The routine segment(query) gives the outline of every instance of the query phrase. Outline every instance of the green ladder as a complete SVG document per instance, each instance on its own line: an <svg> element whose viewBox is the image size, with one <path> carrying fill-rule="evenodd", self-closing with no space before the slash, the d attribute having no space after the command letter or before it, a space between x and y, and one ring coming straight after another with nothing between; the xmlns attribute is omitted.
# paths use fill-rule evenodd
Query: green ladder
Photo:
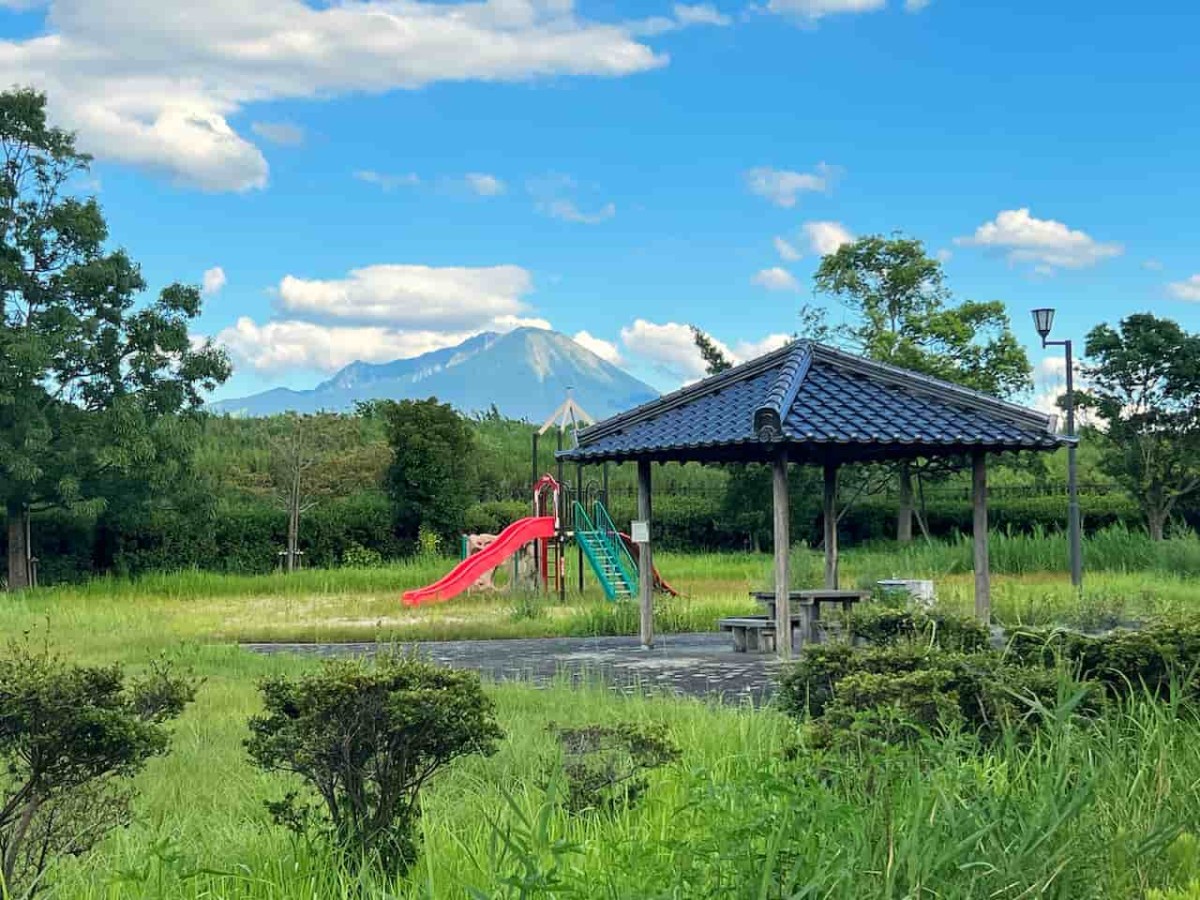
<svg viewBox="0 0 1200 900"><path fill-rule="evenodd" d="M604 506L598 500L595 505L595 522L587 513L582 505L577 500L574 504L575 526L575 535L608 600L612 601L632 598L635 594L638 576L637 567L615 528Z"/></svg>

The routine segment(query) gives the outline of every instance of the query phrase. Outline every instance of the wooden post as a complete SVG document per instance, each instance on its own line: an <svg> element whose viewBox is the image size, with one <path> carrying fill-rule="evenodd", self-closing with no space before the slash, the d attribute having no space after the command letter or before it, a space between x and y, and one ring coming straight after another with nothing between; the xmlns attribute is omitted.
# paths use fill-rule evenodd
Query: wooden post
<svg viewBox="0 0 1200 900"><path fill-rule="evenodd" d="M773 478L773 512L776 642L777 653L781 659L790 658L792 652L790 590L790 529L788 463L787 448L781 448L772 464Z"/></svg>
<svg viewBox="0 0 1200 900"><path fill-rule="evenodd" d="M982 622L989 623L991 612L989 547L987 498L987 480L986 457L985 452L977 451L973 456L973 532L975 587L975 615Z"/></svg>
<svg viewBox="0 0 1200 900"><path fill-rule="evenodd" d="M651 524L652 507L651 498L651 462L642 458L637 464L638 488L638 519L646 524L647 530L646 541L639 543L638 564L639 572L640 626L641 644L648 649L654 646L653 598L653 569L652 550L649 532Z"/></svg>
<svg viewBox="0 0 1200 900"><path fill-rule="evenodd" d="M838 559L837 511L836 506L838 479L838 465L834 462L826 462L824 469L823 513L824 521L825 567L825 589L837 590L839 586Z"/></svg>
<svg viewBox="0 0 1200 900"><path fill-rule="evenodd" d="M581 595L584 590L584 554L582 544L578 538L579 523L576 519L574 510L571 510L571 520L573 524L573 529L576 533L575 542L577 549L577 568L578 590ZM584 507L582 463L577 463L576 482L576 501Z"/></svg>

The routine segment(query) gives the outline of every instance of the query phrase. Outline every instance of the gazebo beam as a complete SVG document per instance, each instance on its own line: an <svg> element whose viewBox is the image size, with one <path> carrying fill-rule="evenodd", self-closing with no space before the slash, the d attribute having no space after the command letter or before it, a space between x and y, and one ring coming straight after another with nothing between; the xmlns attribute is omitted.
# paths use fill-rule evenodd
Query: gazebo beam
<svg viewBox="0 0 1200 900"><path fill-rule="evenodd" d="M648 649L654 646L653 593L654 587L652 549L650 538L652 508L651 495L651 462L647 459L639 459L637 465L638 501L638 518L646 527L646 540L638 544L639 595L640 599L640 635L642 646Z"/></svg>
<svg viewBox="0 0 1200 900"><path fill-rule="evenodd" d="M838 463L827 460L824 467L823 513L824 523L825 566L825 589L835 590L839 588L837 514L836 504L838 480Z"/></svg>
<svg viewBox="0 0 1200 900"><path fill-rule="evenodd" d="M990 571L988 521L987 473L986 454L980 449L973 454L972 462L973 534L975 589L975 616L984 623L990 622L991 612Z"/></svg>
<svg viewBox="0 0 1200 900"><path fill-rule="evenodd" d="M776 645L778 656L782 659L789 659L792 653L790 591L790 523L789 500L788 451L784 446L778 452L772 464L773 482L773 513Z"/></svg>

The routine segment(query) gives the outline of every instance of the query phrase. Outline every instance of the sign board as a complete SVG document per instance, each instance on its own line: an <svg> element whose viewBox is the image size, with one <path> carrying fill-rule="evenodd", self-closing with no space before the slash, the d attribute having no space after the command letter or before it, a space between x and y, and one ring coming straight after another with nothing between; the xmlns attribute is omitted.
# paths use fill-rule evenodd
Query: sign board
<svg viewBox="0 0 1200 900"><path fill-rule="evenodd" d="M646 521L633 521L631 524L631 536L634 543L642 544L649 543L650 539L650 534L649 523Z"/></svg>

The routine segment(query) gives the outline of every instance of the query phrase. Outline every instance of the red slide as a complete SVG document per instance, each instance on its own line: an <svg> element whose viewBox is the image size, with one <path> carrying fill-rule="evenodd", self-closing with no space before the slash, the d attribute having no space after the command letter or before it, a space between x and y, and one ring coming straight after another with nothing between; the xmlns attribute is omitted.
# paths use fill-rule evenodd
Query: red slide
<svg viewBox="0 0 1200 900"><path fill-rule="evenodd" d="M506 527L492 544L485 549L466 558L445 576L429 586L405 592L402 596L405 605L414 606L429 602L438 602L451 599L471 587L481 575L498 566L519 549L534 540L554 537L556 530L555 517L529 517L518 520Z"/></svg>

